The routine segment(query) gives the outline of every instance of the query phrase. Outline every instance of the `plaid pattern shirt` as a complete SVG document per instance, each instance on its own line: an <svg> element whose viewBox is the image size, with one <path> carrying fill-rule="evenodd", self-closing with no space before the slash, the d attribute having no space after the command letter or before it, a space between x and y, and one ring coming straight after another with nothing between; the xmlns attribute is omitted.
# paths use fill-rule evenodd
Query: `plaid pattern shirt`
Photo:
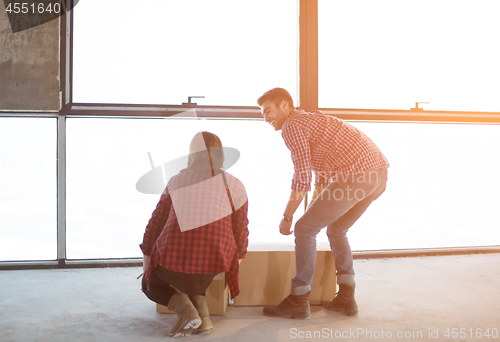
<svg viewBox="0 0 500 342"><path fill-rule="evenodd" d="M289 115L282 128L282 136L286 145L290 151L294 167L294 174L292 182L292 190L299 191L311 191L312 170L315 174L315 185L328 185L332 179L341 175L350 175L376 169L389 167L388 161L375 144L369 138L356 128L340 119L330 115L326 115L319 111L307 113L302 110L295 110Z"/></svg>
<svg viewBox="0 0 500 342"><path fill-rule="evenodd" d="M152 270L158 265L173 271L194 274L210 274L226 272L228 284L232 299L239 294L238 280L239 274L239 260L245 257L248 244L248 221L247 217L248 203L245 190L241 182L231 175L220 170L214 170L216 177L224 174L227 185L222 197L220 189L209 188L221 183L210 182L212 175L212 170L189 170L185 169L170 179L145 230L143 241L140 247L144 255L151 256L145 280L148 285ZM173 204L171 193L176 190L194 186L214 194L211 198L205 198L195 203L187 203L192 212L192 217L198 221L205 219L206 224L186 231L181 231L176 214L181 208ZM229 196L236 207L232 211L230 205L229 214L214 221L210 213L214 211L221 202L227 208L229 200Z"/></svg>

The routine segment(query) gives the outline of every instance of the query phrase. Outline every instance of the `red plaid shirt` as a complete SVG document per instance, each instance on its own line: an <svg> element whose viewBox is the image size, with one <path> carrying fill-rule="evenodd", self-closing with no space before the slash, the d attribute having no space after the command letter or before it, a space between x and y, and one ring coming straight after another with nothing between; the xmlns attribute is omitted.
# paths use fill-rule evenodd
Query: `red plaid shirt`
<svg viewBox="0 0 500 342"><path fill-rule="evenodd" d="M238 259L242 259L246 255L248 243L248 221L247 217L248 203L244 187L240 181L231 175L220 170L214 170L217 177L213 177L211 170L182 170L179 174L171 178L145 230L143 242L140 246L144 255L151 256L145 279L148 285L152 270L158 265L173 271L194 274L209 274L226 272L228 283L232 298L239 294L238 280L239 274L239 264ZM200 200L185 204L181 200L178 205L173 203L171 193L184 189L188 192L197 187L205 194L211 193L211 197L201 196ZM199 222L206 218L206 224L182 232L175 212L184 210L183 217L192 217L194 221ZM212 211L217 211L220 203L223 208L229 207L229 213L214 222ZM216 178L221 178L223 172L227 181L228 190L222 188L222 196L220 189L213 188L221 184L209 180ZM228 196L230 195L236 210L232 212ZM185 213L191 209L191 216Z"/></svg>
<svg viewBox="0 0 500 342"><path fill-rule="evenodd" d="M356 128L336 117L324 114L319 111L307 113L302 110L295 110L289 115L282 128L282 136L290 152L294 166L294 174L292 182L292 190L299 191L311 191L312 170L315 174L315 185L328 185L332 178L343 175L357 174L366 171L389 167L388 161L375 144L369 138Z"/></svg>

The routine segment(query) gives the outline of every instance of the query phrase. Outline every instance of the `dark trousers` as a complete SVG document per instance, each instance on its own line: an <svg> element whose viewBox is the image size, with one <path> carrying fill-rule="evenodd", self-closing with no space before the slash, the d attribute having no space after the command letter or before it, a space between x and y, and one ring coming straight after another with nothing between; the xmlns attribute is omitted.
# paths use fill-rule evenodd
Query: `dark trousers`
<svg viewBox="0 0 500 342"><path fill-rule="evenodd" d="M190 274L172 271L159 266L157 266L151 274L149 288L149 290L145 281L145 277L143 277L142 284L142 288L145 295L154 302L168 307L168 304L171 298L178 290L190 296L201 295L205 296L206 290L212 281L216 274Z"/></svg>

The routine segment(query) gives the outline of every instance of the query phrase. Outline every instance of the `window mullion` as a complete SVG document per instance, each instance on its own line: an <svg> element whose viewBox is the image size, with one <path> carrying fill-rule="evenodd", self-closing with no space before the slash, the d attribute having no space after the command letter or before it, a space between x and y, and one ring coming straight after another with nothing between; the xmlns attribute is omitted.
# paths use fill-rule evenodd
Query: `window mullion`
<svg viewBox="0 0 500 342"><path fill-rule="evenodd" d="M318 5L317 0L300 0L299 29L299 80L300 86L298 106L307 111L318 110Z"/></svg>

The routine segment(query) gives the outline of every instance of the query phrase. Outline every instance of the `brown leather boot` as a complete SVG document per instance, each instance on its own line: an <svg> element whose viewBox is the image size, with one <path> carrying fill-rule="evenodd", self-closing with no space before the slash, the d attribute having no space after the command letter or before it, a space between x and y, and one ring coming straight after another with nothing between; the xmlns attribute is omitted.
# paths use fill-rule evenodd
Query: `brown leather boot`
<svg viewBox="0 0 500 342"><path fill-rule="evenodd" d="M209 317L209 310L207 304L207 300L205 296L201 295L197 295L189 298L198 312L202 322L200 326L192 331L192 334L208 334L212 330L213 326L212 322Z"/></svg>
<svg viewBox="0 0 500 342"><path fill-rule="evenodd" d="M177 321L171 330L170 334L172 337L176 337L187 336L191 335L193 329L196 329L202 322L197 310L195 308L187 295L181 292L178 292L172 296L168 304L168 308L172 311L177 314Z"/></svg>
<svg viewBox="0 0 500 342"><path fill-rule="evenodd" d="M326 303L325 306L326 309L342 313L347 316L354 316L358 314L358 308L356 302L354 298L355 285L339 284L339 290L335 297L332 301Z"/></svg>
<svg viewBox="0 0 500 342"><path fill-rule="evenodd" d="M263 310L264 314L268 316L289 318L302 319L308 319L311 317L310 310L309 298L310 292L303 295L290 295L283 300L279 305L275 306L266 306Z"/></svg>

